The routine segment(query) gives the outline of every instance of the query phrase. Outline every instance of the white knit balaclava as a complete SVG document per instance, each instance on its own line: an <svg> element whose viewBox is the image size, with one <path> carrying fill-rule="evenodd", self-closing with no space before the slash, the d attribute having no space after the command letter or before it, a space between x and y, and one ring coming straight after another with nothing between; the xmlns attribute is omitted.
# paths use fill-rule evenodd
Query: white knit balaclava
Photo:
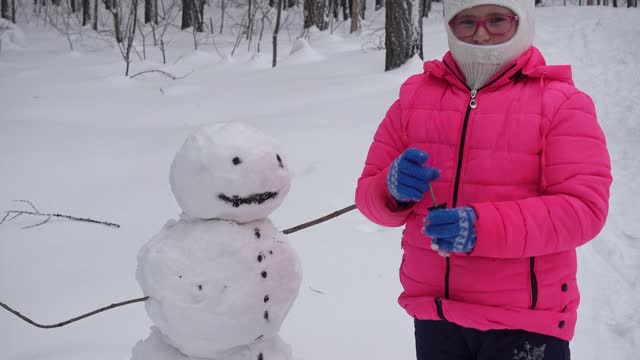
<svg viewBox="0 0 640 360"><path fill-rule="evenodd" d="M444 7L445 13L444 22L447 33L449 48L459 68L465 75L467 85L472 89L478 89L484 85L488 79L498 72L502 68L516 59L532 45L535 31L535 4L533 0L444 0ZM517 30L513 38L504 43L496 45L478 45L466 43L458 39L453 33L448 23L459 11L479 5L496 5L506 7L515 13L519 18Z"/></svg>

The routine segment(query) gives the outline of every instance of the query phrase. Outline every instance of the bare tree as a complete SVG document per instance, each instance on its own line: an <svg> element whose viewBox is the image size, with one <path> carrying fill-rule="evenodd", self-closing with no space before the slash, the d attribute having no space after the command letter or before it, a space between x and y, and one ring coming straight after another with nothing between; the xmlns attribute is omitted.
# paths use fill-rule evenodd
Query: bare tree
<svg viewBox="0 0 640 360"><path fill-rule="evenodd" d="M151 22L152 20L154 8L154 2L151 0L144 0L144 23L147 24Z"/></svg>
<svg viewBox="0 0 640 360"><path fill-rule="evenodd" d="M136 29L138 6L138 0L132 0L129 8L127 14L128 12L127 20L120 32L122 37L122 41L118 42L118 45L122 56L126 63L125 76L128 76L131 62L131 53L136 35ZM118 1L118 5L122 4Z"/></svg>
<svg viewBox="0 0 640 360"><path fill-rule="evenodd" d="M192 26L194 0L182 0L182 18L181 29L184 29L183 30Z"/></svg>
<svg viewBox="0 0 640 360"><path fill-rule="evenodd" d="M193 9L194 10L193 15L193 20L195 23L195 31L200 32L204 32L204 7L206 3L206 0L194 0Z"/></svg>
<svg viewBox="0 0 640 360"><path fill-rule="evenodd" d="M221 8L221 20L219 32L221 35L223 32L224 25L225 13L226 7L225 0L221 0L220 6Z"/></svg>
<svg viewBox="0 0 640 360"><path fill-rule="evenodd" d="M376 11L382 8L383 6L384 8L384 0L375 0L375 9Z"/></svg>
<svg viewBox="0 0 640 360"><path fill-rule="evenodd" d="M358 31L359 29L359 25L360 11L358 11L360 6L360 0L350 0L351 2L351 22L350 33L353 33Z"/></svg>
<svg viewBox="0 0 640 360"><path fill-rule="evenodd" d="M94 0L93 19L93 29L94 31L98 31L98 16L99 0Z"/></svg>
<svg viewBox="0 0 640 360"><path fill-rule="evenodd" d="M386 0L386 19L385 23L386 35L385 41L386 53L385 71L399 67L416 54L423 58L422 39L422 13L419 5L421 0Z"/></svg>
<svg viewBox="0 0 640 360"><path fill-rule="evenodd" d="M16 21L16 0L11 0L11 20L15 25Z"/></svg>
<svg viewBox="0 0 640 360"><path fill-rule="evenodd" d="M280 28L281 19L282 7L283 0L278 0L277 5L277 11L276 22L273 34L273 50L272 67L276 68L277 64L277 39Z"/></svg>
<svg viewBox="0 0 640 360"><path fill-rule="evenodd" d="M154 46L158 46L162 54L164 64L166 64L166 48L168 44L164 40L164 36L167 30L179 15L180 11L179 7L180 7L181 0L172 0L167 7L164 1L160 2L161 7L158 9L159 17L162 20L158 23L151 22Z"/></svg>
<svg viewBox="0 0 640 360"><path fill-rule="evenodd" d="M311 28L312 26L316 26L319 30L323 31L328 28L327 14L328 6L328 0L305 0L303 9L304 15L304 30Z"/></svg>
<svg viewBox="0 0 640 360"><path fill-rule="evenodd" d="M10 8L9 1L7 0L0 0L0 16L5 19L7 20L11 20L10 13Z"/></svg>
<svg viewBox="0 0 640 360"><path fill-rule="evenodd" d="M86 26L91 20L91 4L90 0L82 0L82 16L83 20L82 22L82 26Z"/></svg>

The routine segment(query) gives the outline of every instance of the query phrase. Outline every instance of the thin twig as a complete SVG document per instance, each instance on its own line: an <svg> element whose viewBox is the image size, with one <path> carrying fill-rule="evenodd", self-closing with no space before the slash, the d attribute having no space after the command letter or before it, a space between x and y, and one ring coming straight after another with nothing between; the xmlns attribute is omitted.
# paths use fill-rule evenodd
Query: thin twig
<svg viewBox="0 0 640 360"><path fill-rule="evenodd" d="M336 211L320 218L304 223L282 231L285 235L290 234L321 223L329 220L350 211L356 209L356 205L354 204L349 206L342 209Z"/></svg>
<svg viewBox="0 0 640 360"><path fill-rule="evenodd" d="M320 290L314 289L313 287L309 287L310 289L311 290L317 293L324 295L326 295L326 293Z"/></svg>
<svg viewBox="0 0 640 360"><path fill-rule="evenodd" d="M94 220L90 218L81 218L69 215L60 214L54 213L45 213L26 211L13 210L9 210L5 216L5 218L10 214L17 214L10 219L11 220L16 218L19 216L24 215L43 216L69 219L70 220L87 222L91 223L104 225L106 226L119 228L121 226L114 223L102 221ZM44 224L48 221L48 219L39 224L23 227L25 229ZM0 221L0 225L4 223L4 218L3 221Z"/></svg>
<svg viewBox="0 0 640 360"><path fill-rule="evenodd" d="M31 207L35 212L39 213L39 210L35 207L31 201L27 200L12 200L15 202L19 202L26 203L31 206Z"/></svg>
<svg viewBox="0 0 640 360"><path fill-rule="evenodd" d="M176 80L183 79L190 75L194 72L193 70L185 75L181 76L176 76L172 74L162 70L152 69L153 70L148 70L140 72L130 76L131 80L132 79L138 76L146 73L157 72L165 75L173 80Z"/></svg>
<svg viewBox="0 0 640 360"><path fill-rule="evenodd" d="M28 317L13 309L7 305L0 301L0 306L4 308L8 311L15 315L26 322L36 327L45 329L58 328L102 312L115 308L139 302L147 301L148 297L143 297L112 304L98 309L90 312L56 324L46 325L38 323L32 320Z"/></svg>
<svg viewBox="0 0 640 360"><path fill-rule="evenodd" d="M27 229L39 226L44 224L48 222L53 217L63 218L77 221L81 221L104 225L119 228L120 225L113 223L95 220L88 218L81 218L73 216L60 214L56 214L42 213L37 209L33 203L27 200L12 200L15 202L19 202L28 204L34 211L12 210L6 211L4 217L0 221L0 225L6 222L12 221L22 215L46 216L48 218L43 221L37 224L24 227L22 229ZM14 215L13 216L9 218L10 215Z"/></svg>
<svg viewBox="0 0 640 360"><path fill-rule="evenodd" d="M51 216L48 217L43 221L37 224L24 227L23 228L23 229L27 229L39 226L44 224L48 222L51 218Z"/></svg>

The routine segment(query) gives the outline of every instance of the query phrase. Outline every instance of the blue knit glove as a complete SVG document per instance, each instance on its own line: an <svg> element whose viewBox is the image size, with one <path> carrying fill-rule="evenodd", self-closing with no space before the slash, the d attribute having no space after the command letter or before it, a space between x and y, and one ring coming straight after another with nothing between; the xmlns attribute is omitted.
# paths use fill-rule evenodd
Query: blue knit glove
<svg viewBox="0 0 640 360"><path fill-rule="evenodd" d="M437 169L424 165L428 158L426 153L414 148L410 148L406 150L397 158L392 163L387 176L387 186L390 193L395 200L399 203L417 202L422 198L424 193L428 188L430 182L438 178L441 173Z"/></svg>
<svg viewBox="0 0 640 360"><path fill-rule="evenodd" d="M472 251L476 242L476 236L475 223L477 219L477 213L470 207L463 207L459 208L436 210L430 212L426 220L427 224L424 229L424 233L432 238L432 249L442 253L458 252L467 253Z"/></svg>

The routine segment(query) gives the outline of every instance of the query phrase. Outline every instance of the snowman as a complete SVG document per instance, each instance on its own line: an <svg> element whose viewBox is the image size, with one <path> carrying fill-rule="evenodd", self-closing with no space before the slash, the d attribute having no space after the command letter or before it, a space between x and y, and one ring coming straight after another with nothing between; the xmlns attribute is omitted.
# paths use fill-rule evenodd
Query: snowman
<svg viewBox="0 0 640 360"><path fill-rule="evenodd" d="M298 293L301 281L301 271L297 255L287 242L286 238L266 217L282 203L291 185L285 157L274 140L253 128L239 123L225 123L203 127L188 137L172 162L170 173L171 189L183 212L178 220L171 220L139 251L136 277L145 295L150 296L144 305L153 324L149 338L135 345L131 360L180 360L203 359L228 360L291 360L291 349L278 335L281 325Z"/></svg>

